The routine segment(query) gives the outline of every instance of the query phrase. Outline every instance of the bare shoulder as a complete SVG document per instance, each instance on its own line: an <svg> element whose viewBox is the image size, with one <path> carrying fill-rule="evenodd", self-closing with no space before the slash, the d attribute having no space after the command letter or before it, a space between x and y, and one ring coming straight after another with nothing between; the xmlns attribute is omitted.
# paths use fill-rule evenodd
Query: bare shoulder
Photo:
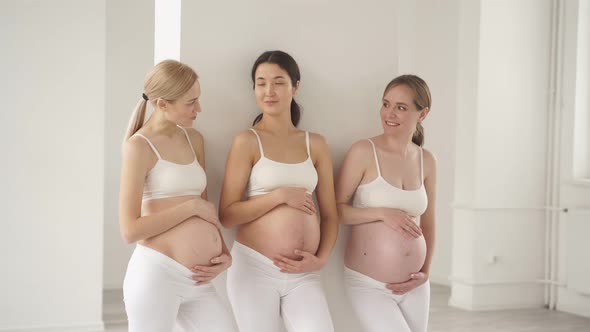
<svg viewBox="0 0 590 332"><path fill-rule="evenodd" d="M348 153L351 157L360 158L367 158L371 156L372 154L372 147L370 142L366 139L362 139L353 143L350 148Z"/></svg>
<svg viewBox="0 0 590 332"><path fill-rule="evenodd" d="M195 141L200 140L202 141L203 139L203 135L197 130L191 127L189 128L185 128L191 139Z"/></svg>
<svg viewBox="0 0 590 332"><path fill-rule="evenodd" d="M309 134L310 146L315 149L318 150L324 151L325 150L329 150L329 145L327 139L322 135L317 133L309 132Z"/></svg>
<svg viewBox="0 0 590 332"><path fill-rule="evenodd" d="M429 150L425 148L422 148L423 153L425 174L434 174L436 171L437 163L437 159L435 155Z"/></svg>
<svg viewBox="0 0 590 332"><path fill-rule="evenodd" d="M146 140L138 136L133 136L123 143L122 150L123 158L130 158L134 159L139 158L146 159L153 154L151 148Z"/></svg>
<svg viewBox="0 0 590 332"><path fill-rule="evenodd" d="M256 135L253 131L248 129L249 130L243 130L236 135L233 140L233 144L234 146L242 148L254 145L257 145L257 139Z"/></svg>
<svg viewBox="0 0 590 332"><path fill-rule="evenodd" d="M201 146L203 145L204 139L203 135L197 130L191 127L192 128L185 128L188 134L192 144L200 147Z"/></svg>

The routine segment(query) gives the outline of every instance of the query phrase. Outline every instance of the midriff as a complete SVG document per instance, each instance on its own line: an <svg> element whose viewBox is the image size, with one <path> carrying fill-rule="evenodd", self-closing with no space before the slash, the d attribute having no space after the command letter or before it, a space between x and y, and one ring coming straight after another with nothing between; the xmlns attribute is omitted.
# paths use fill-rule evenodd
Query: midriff
<svg viewBox="0 0 590 332"><path fill-rule="evenodd" d="M281 255L298 260L302 258L294 254L294 250L297 249L316 254L320 240L320 230L319 219L316 214L311 215L300 210L286 205L280 205L273 209L254 221L243 225L239 228L236 236L236 240L245 245L261 253L271 259L273 259ZM253 196L248 199L255 199L261 196Z"/></svg>
<svg viewBox="0 0 590 332"><path fill-rule="evenodd" d="M196 265L211 265L210 259L220 255L222 251L222 242L218 228L214 225L198 217L194 216L180 223L169 230L140 242L143 245L158 251L180 263L188 268L192 268ZM155 214L198 197L199 196L181 196L168 198L151 200L145 202L142 206L142 211L143 215L148 215Z"/></svg>
<svg viewBox="0 0 590 332"><path fill-rule="evenodd" d="M423 236L416 238L406 239L397 231L391 228L382 222L373 222L365 224L355 225L351 227L345 254L345 265L351 269L385 283L391 283L402 282L410 279L410 274L420 271L424 263L426 255L426 244Z"/></svg>

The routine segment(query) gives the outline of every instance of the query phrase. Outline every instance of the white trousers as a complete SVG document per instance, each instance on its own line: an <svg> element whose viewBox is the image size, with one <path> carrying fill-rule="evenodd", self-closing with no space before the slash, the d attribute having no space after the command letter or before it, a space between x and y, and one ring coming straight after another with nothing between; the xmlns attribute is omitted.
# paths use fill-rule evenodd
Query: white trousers
<svg viewBox="0 0 590 332"><path fill-rule="evenodd" d="M233 245L232 252L233 262L228 271L227 286L228 296L233 309L240 332L278 332L283 323L288 332L330 332L334 330L328 306L320 281L320 276L317 272L296 274L282 273L278 267L273 264L272 260L258 252L236 241Z"/></svg>
<svg viewBox="0 0 590 332"><path fill-rule="evenodd" d="M346 267L344 273L347 294L351 301L354 310L358 317L365 332L426 332L428 323L430 295L430 285L429 281L403 295L396 295L386 288L386 284Z"/></svg>
<svg viewBox="0 0 590 332"><path fill-rule="evenodd" d="M128 332L173 332L176 323L186 332L207 332L211 331L228 332L237 332L233 318L211 283L197 286L191 278L195 273L169 257L155 250L138 244L135 249L129 262L123 286L125 306L128 318Z"/></svg>

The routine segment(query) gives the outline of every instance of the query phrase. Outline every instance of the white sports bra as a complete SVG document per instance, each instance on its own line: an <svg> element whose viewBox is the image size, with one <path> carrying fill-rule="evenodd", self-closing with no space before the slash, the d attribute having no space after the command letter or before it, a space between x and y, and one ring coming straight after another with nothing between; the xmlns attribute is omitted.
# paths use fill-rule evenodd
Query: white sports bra
<svg viewBox="0 0 590 332"><path fill-rule="evenodd" d="M318 181L318 175L311 159L310 152L309 133L306 131L306 144L308 157L305 161L298 163L285 163L274 161L265 157L260 137L256 131L251 128L257 138L261 157L253 166L251 172L247 189L247 196L249 197L268 193L277 188L282 187L293 187L306 188L310 194L314 191Z"/></svg>
<svg viewBox="0 0 590 332"><path fill-rule="evenodd" d="M372 146L378 175L376 179L370 182L358 186L353 199L353 207L377 207L394 208L402 210L412 216L421 216L425 211L428 204L428 200L424 186L423 165L423 151L420 147L420 165L421 187L415 190L404 190L390 184L382 177L374 143L369 139Z"/></svg>
<svg viewBox="0 0 590 332"><path fill-rule="evenodd" d="M158 158L157 162L152 169L148 172L145 180L142 201L165 198L191 195L200 196L207 184L206 175L199 163L186 129L179 126L183 131L188 141L195 160L189 164L178 164L162 159L160 154L150 140L146 137L138 133L134 135L144 138L147 142Z"/></svg>

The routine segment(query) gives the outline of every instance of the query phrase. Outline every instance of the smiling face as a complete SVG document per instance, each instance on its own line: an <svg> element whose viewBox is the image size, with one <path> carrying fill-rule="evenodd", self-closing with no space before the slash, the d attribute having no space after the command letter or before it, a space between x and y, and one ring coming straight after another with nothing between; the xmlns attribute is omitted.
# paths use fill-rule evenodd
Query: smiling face
<svg viewBox="0 0 590 332"><path fill-rule="evenodd" d="M158 105L160 109L164 111L166 119L171 122L183 127L191 127L196 118L197 114L202 111L199 100L201 92L199 81L197 80L189 90L176 100L172 101L168 101L161 99L158 100Z"/></svg>
<svg viewBox="0 0 590 332"><path fill-rule="evenodd" d="M298 87L298 81L296 86L293 86L290 75L277 64L267 63L261 63L256 69L254 79L255 88L254 89L257 104L264 114L277 115L283 112L289 112L292 99Z"/></svg>
<svg viewBox="0 0 590 332"><path fill-rule="evenodd" d="M380 113L382 125L384 129L384 134L388 135L412 135L416 129L417 123L423 120L428 112L428 107L421 110L418 109L414 101L415 93L409 86L401 84L393 87L388 90L383 97L381 109Z"/></svg>

